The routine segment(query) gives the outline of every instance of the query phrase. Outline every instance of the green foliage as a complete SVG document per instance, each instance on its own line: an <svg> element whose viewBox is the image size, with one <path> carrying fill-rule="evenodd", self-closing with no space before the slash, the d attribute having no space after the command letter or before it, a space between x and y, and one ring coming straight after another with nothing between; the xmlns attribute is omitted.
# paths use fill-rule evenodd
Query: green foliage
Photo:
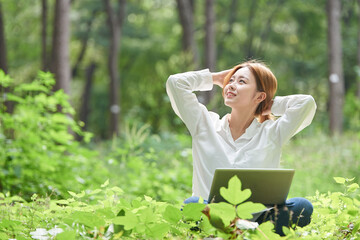
<svg viewBox="0 0 360 240"><path fill-rule="evenodd" d="M181 211L179 206L163 202L158 202L148 196L131 200L125 196L124 191L117 187L110 187L108 180L100 187L102 188L77 194L72 192L70 198L62 200L54 200L49 197L43 198L33 195L31 201L27 202L19 197L1 194L0 199L0 235L6 238L27 239L44 237L60 239L75 239L79 237L87 239L93 238L98 239L122 239L131 238L142 239L183 238L188 236L203 237L214 234L225 237L238 236L245 234L248 230L237 224L230 224L230 221L240 221L236 214L241 215L234 205L223 203L221 205L213 204L208 205L211 211L204 215L205 204L196 203L185 205ZM261 225L261 235L272 234L270 224ZM257 233L255 227L248 231L251 236ZM223 228L216 225L216 218L221 220ZM236 185L229 183L229 190L235 190ZM231 202L236 199L230 198Z"/></svg>
<svg viewBox="0 0 360 240"><path fill-rule="evenodd" d="M198 203L191 203L184 206L157 201L146 195L132 199L119 187L110 185L108 180L97 189L83 191L79 193L70 192L70 198L58 200L47 197L43 198L34 193L30 201L26 201L20 197L7 194L0 194L0 238L5 239L11 238L18 239L68 239L182 239L186 238L197 239L202 239L206 237L220 237L224 239L298 239L356 239L360 237L360 203L358 191L359 185L354 183L354 179L347 179L338 177L334 180L345 188L344 193L336 192L324 194L318 193L311 198L314 208L312 223L304 228L299 228L295 230L284 228L285 237L281 237L273 232L273 225L270 221L259 225L244 219L251 218L251 213L264 209L264 205L247 202L240 202L237 196L230 195L224 196L231 202L240 204L220 203L206 205ZM240 180L235 177L229 181L227 191L237 191L245 200L248 196L247 191L239 191Z"/></svg>
<svg viewBox="0 0 360 240"><path fill-rule="evenodd" d="M346 95L345 100L346 104L344 106L344 114L346 127L350 130L354 132L360 132L360 100L358 97L357 98L353 92L348 92ZM360 139L360 135L359 133L359 137ZM360 74L359 77L357 78L360 78Z"/></svg>
<svg viewBox="0 0 360 240"><path fill-rule="evenodd" d="M360 239L360 195L358 192L359 186L357 183L353 183L354 178L351 179L339 177L335 177L334 180L344 188L344 192L329 192L326 194L321 194L317 191L316 195L310 198L314 206L314 211L312 219L312 224L300 230L300 235L308 239Z"/></svg>
<svg viewBox="0 0 360 240"><path fill-rule="evenodd" d="M290 197L305 196L314 196L317 189L320 192L337 192L342 190L341 186L329 180L329 176L343 176L347 178L354 176L358 176L360 171L360 140L358 132L347 133L342 136L328 137L324 132L308 131L309 136L304 132L294 137L292 141L284 146L281 165L286 168L292 168L296 170L291 188L289 193ZM360 179L356 178L356 183L360 184Z"/></svg>
<svg viewBox="0 0 360 240"><path fill-rule="evenodd" d="M157 135L151 134L149 126L145 125L139 127L139 124L126 124L122 131L122 136L104 144L97 146L102 153L105 163L111 174L113 182L124 188L130 193L135 196L150 195L157 200L182 202L185 197L190 194L192 173L191 168L191 151L188 137L181 135Z"/></svg>
<svg viewBox="0 0 360 240"><path fill-rule="evenodd" d="M43 195L48 193L65 194L69 188L77 191L93 182L97 182L96 178L104 175L100 169L95 177L86 177L98 164L94 161L97 153L80 146L74 139L75 134L82 135L87 142L92 134L82 132L79 125L70 117L75 113L63 91L52 92L52 88L55 82L51 74L40 72L35 80L30 83L16 85L12 79L0 72L0 82L1 86L10 88L11 92L4 94L0 101L0 143L1 147L0 154L0 187L2 192L20 193L28 196L35 192ZM10 114L6 108L6 100L15 103L14 112Z"/></svg>

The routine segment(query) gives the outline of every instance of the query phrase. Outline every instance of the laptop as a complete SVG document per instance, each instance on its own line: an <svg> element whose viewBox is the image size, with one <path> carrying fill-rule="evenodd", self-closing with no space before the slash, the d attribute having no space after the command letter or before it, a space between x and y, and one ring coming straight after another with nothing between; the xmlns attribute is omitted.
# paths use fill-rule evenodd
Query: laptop
<svg viewBox="0 0 360 240"><path fill-rule="evenodd" d="M208 200L209 203L227 202L220 194L220 188L223 187L228 188L228 181L236 174L241 181L241 186L242 190L246 189L250 189L252 193L250 198L245 201L251 201L255 203L261 203L267 206L271 206L284 204L287 198L295 170L293 169L265 168L244 168L240 169L232 168L219 168L215 170Z"/></svg>

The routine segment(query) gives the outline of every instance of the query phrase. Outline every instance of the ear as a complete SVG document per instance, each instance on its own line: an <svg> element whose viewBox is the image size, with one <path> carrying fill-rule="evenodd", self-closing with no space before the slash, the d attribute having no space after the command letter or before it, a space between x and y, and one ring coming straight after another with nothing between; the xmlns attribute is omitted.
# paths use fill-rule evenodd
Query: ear
<svg viewBox="0 0 360 240"><path fill-rule="evenodd" d="M256 102L259 103L260 103L266 99L266 93L264 92L259 92L257 93Z"/></svg>

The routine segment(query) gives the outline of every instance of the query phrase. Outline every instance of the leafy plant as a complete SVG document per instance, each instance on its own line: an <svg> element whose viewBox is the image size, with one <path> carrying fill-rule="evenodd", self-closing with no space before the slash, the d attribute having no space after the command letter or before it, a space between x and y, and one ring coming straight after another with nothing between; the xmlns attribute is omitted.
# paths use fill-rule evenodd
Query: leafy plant
<svg viewBox="0 0 360 240"><path fill-rule="evenodd" d="M224 239L298 239L358 239L360 234L359 203L356 193L359 187L356 183L352 183L353 179L335 178L336 181L345 187L345 193L338 193L318 194L312 198L315 208L312 223L305 228L285 229L286 237L281 237L273 232L273 224L269 222L264 223L259 226L255 223L246 220L252 217L251 213L261 210L264 206L244 201L250 196L248 190L241 190L241 182L235 177L229 181L228 188L223 188L220 194L230 203L221 203L205 205L200 203L191 203L182 207L178 205L164 202L159 202L148 196L132 199L119 187L110 185L108 180L95 190L87 190L79 193L69 192L70 198L58 200L49 197L42 198L35 194L29 202L18 196L12 196L8 194L0 194L0 239L64 239L68 240L77 239L180 239L188 238L193 239L202 239L208 237L220 237Z"/></svg>
<svg viewBox="0 0 360 240"><path fill-rule="evenodd" d="M62 91L53 92L52 88L55 82L52 75L48 73L40 72L35 80L30 83L14 84L14 80L0 71L0 86L12 89L10 93L4 94L0 101L0 147L0 190L5 192L20 193L30 197L35 192L44 195L49 193L62 194L66 193L68 189L78 190L92 182L97 182L96 177L86 177L98 165L94 158L97 153L80 146L74 139L75 134L83 135L86 142L90 140L92 134L82 132L79 124L70 116L74 115L74 110L69 103L67 95ZM11 101L15 103L14 113L10 114L6 110L5 101ZM97 176L104 176L100 167Z"/></svg>
<svg viewBox="0 0 360 240"><path fill-rule="evenodd" d="M359 200L360 194L358 193L359 185L353 182L355 178L347 179L349 178L334 177L334 180L344 188L344 192L329 192L326 194L321 194L317 191L316 195L310 198L314 206L314 211L312 219L312 224L304 228L299 231L304 238L315 239L360 239L360 202Z"/></svg>
<svg viewBox="0 0 360 240"><path fill-rule="evenodd" d="M105 151L100 155L104 155L104 160L109 170L113 177L112 181L120 186L124 187L129 194L136 196L148 195L153 197L154 199L164 201L181 202L191 192L191 149L188 147L187 138L180 135L160 135L150 134L149 126L145 125L140 127L136 124L126 124L121 136L110 141L101 146L98 146L100 151Z"/></svg>

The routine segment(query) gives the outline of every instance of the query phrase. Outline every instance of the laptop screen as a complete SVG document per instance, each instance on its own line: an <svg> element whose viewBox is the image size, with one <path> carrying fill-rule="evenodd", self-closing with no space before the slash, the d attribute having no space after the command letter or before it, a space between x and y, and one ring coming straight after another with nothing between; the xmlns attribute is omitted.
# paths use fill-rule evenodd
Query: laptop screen
<svg viewBox="0 0 360 240"><path fill-rule="evenodd" d="M260 203L267 205L284 204L286 200L294 174L294 169L266 168L244 168L240 169L230 168L220 168L215 170L214 176L211 187L208 201L209 203L216 202L226 202L220 194L220 188L223 187L228 188L228 182L235 174L239 178L242 184L242 190L246 189L250 189L252 193L250 197L247 201L251 201L256 203Z"/></svg>

